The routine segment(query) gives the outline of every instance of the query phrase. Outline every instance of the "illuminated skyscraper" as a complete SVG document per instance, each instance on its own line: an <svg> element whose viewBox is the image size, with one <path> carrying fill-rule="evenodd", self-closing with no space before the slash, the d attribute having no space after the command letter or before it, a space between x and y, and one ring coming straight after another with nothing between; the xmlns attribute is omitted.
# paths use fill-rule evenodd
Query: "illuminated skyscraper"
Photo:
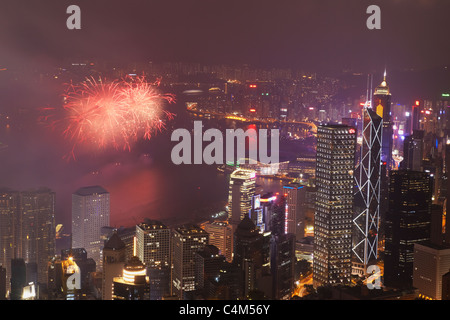
<svg viewBox="0 0 450 320"><path fill-rule="evenodd" d="M363 128L361 154L361 160L355 172L356 192L354 200L355 215L353 221L353 232L352 236L353 247L353 251L358 262L363 264L366 269L370 262L376 260L378 256L378 241L380 218L381 157L382 129L382 118L370 109L364 107L363 114Z"/></svg>
<svg viewBox="0 0 450 320"><path fill-rule="evenodd" d="M17 219L19 207L19 193L7 190L2 190L0 193L0 263L6 270L6 288L8 292L10 290L11 266L11 259L18 255L15 250L16 247L14 236L14 228L17 227Z"/></svg>
<svg viewBox="0 0 450 320"><path fill-rule="evenodd" d="M424 135L424 131L420 130L414 130L412 134L405 137L404 143L403 154L403 160L400 165L400 168L403 169L417 171L422 171L423 163L422 165L423 157L423 150L424 146L423 141Z"/></svg>
<svg viewBox="0 0 450 320"><path fill-rule="evenodd" d="M186 294L187 293L195 290L195 274L196 270L195 265L195 255L197 251L208 245L209 237L208 233L206 231L195 225L187 225L174 229L172 233L172 252L173 256L172 261L172 294L176 295L180 299L184 299Z"/></svg>
<svg viewBox="0 0 450 320"><path fill-rule="evenodd" d="M166 268L170 267L170 229L160 222L158 221L148 220L136 226L136 256L149 268Z"/></svg>
<svg viewBox="0 0 450 320"><path fill-rule="evenodd" d="M103 260L102 283L102 300L112 300L112 294L113 278L121 276L126 259L126 247L124 242L123 242L115 231L108 240L105 245L103 249Z"/></svg>
<svg viewBox="0 0 450 320"><path fill-rule="evenodd" d="M393 129L391 121L391 93L386 81L386 71L382 82L375 90L372 99L371 105L376 114L382 118L383 124L381 150L381 174L380 197L380 217L383 221L388 208L388 191L389 173L395 164L392 156L393 134Z"/></svg>
<svg viewBox="0 0 450 320"><path fill-rule="evenodd" d="M245 297L253 290L258 288L258 283L265 273L269 273L270 263L270 232L260 233L256 226L249 217L245 217L238 225L234 234L234 249L233 264L239 268L240 272L240 277L235 281L238 281L244 297Z"/></svg>
<svg viewBox="0 0 450 320"><path fill-rule="evenodd" d="M379 116L383 119L383 130L382 137L381 156L381 160L386 163L387 169L391 169L394 164L392 157L393 130L391 120L391 95L389 87L386 81L386 72L385 74L382 83L375 89L372 100L372 107L375 112Z"/></svg>
<svg viewBox="0 0 450 320"><path fill-rule="evenodd" d="M27 285L26 278L26 265L24 259L18 258L20 259L11 259L10 264L11 262L11 283L10 300L21 300L22 296L23 288Z"/></svg>
<svg viewBox="0 0 450 320"><path fill-rule="evenodd" d="M298 184L291 184L283 187L283 191L285 195L286 200L285 217L285 233L291 233L298 237L299 239L304 237L305 219L305 211L303 207L305 200L305 186Z"/></svg>
<svg viewBox="0 0 450 320"><path fill-rule="evenodd" d="M272 297L277 300L288 299L292 296L294 285L295 264L296 260L295 253L295 235L291 233L286 233L288 234L274 235L271 239L271 251L270 249L271 261L270 265L273 283L272 292Z"/></svg>
<svg viewBox="0 0 450 320"><path fill-rule="evenodd" d="M353 172L355 168L356 128L343 125L319 125L317 136L316 187L317 185L314 227L313 284L316 287L325 285L350 284L352 264L352 240L353 196L354 181Z"/></svg>
<svg viewBox="0 0 450 320"><path fill-rule="evenodd" d="M255 192L256 172L253 170L241 169L237 169L230 175L229 192L228 200L229 206L229 216L228 214L230 225L237 226L243 218L248 216L250 211L252 207L252 197L254 196Z"/></svg>
<svg viewBox="0 0 450 320"><path fill-rule="evenodd" d="M80 298L81 290L81 271L79 267L73 257L70 255L66 257L61 261L61 271L62 275L61 277L62 281L61 282L63 295L66 300L77 300Z"/></svg>
<svg viewBox="0 0 450 320"><path fill-rule="evenodd" d="M231 226L227 222L219 221L215 221L211 223L206 223L204 226L205 231L209 234L209 244L217 247L221 255L225 256L227 262L232 262L233 246L233 231Z"/></svg>
<svg viewBox="0 0 450 320"><path fill-rule="evenodd" d="M99 186L92 186L78 189L72 196L72 248L84 248L87 252L89 257L95 260L97 266L101 266L101 249L103 246L101 239L101 228L110 224L110 195L105 189Z"/></svg>
<svg viewBox="0 0 450 320"><path fill-rule="evenodd" d="M37 268L37 281L41 284L47 284L48 268L48 264L55 253L56 234L55 223L55 193L47 189L42 189L37 191L21 192L20 197L21 211L20 218L19 251L19 256L23 258L27 264L36 264Z"/></svg>
<svg viewBox="0 0 450 320"><path fill-rule="evenodd" d="M170 274L171 252L171 234L170 229L166 227L163 223L153 220L146 220L146 221L136 226L136 256L146 265L148 274L150 278L151 291L150 300L159 300L164 296L170 293Z"/></svg>

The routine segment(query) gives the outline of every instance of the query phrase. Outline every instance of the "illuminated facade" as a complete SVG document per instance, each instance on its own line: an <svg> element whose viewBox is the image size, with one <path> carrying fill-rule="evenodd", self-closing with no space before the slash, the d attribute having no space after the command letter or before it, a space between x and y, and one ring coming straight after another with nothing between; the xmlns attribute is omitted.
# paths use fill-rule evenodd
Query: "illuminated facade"
<svg viewBox="0 0 450 320"><path fill-rule="evenodd" d="M380 217L383 222L388 208L388 194L389 172L395 165L392 154L393 148L393 127L391 121L391 93L386 81L386 74L385 72L383 82L376 88L372 97L371 105L376 114L382 118L383 124L381 150L381 169L380 202Z"/></svg>
<svg viewBox="0 0 450 320"><path fill-rule="evenodd" d="M354 201L355 212L353 222L353 232L352 237L353 247L353 251L358 262L363 263L365 270L369 263L375 261L378 256L378 245L380 218L380 195L381 181L380 177L381 169L382 118L370 109L364 107L363 114L363 131L362 136L361 159L355 173L356 191Z"/></svg>
<svg viewBox="0 0 450 320"><path fill-rule="evenodd" d="M230 176L229 190L228 203L229 208L228 211L229 215L228 215L230 224L236 226L244 217L248 216L250 211L252 207L252 198L255 193L256 176L256 172L254 170L242 169L236 169Z"/></svg>
<svg viewBox="0 0 450 320"><path fill-rule="evenodd" d="M206 223L204 226L205 231L209 234L209 244L216 246L219 250L220 254L224 256L227 262L232 262L233 246L233 231L231 226L227 222L219 221L215 221L211 223Z"/></svg>
<svg viewBox="0 0 450 320"><path fill-rule="evenodd" d="M352 234L353 202L354 196L353 192L354 182L353 172L355 168L356 129L345 125L329 125L318 126L317 146L316 191L316 205L314 221L313 286L316 287L326 285L349 284L352 270L352 242L351 238Z"/></svg>
<svg viewBox="0 0 450 320"><path fill-rule="evenodd" d="M79 267L75 261L72 256L68 256L65 260L61 261L61 266L62 278L61 276L62 281L61 282L63 294L66 300L77 300L80 298L81 284L81 271Z"/></svg>
<svg viewBox="0 0 450 320"><path fill-rule="evenodd" d="M121 275L126 259L126 247L124 242L123 242L115 231L105 244L103 251L103 260L102 283L102 300L112 300L112 288L113 278Z"/></svg>
<svg viewBox="0 0 450 320"><path fill-rule="evenodd" d="M171 236L170 229L166 227L163 223L153 220L146 220L146 221L136 226L136 256L146 265L148 273L150 277L151 293L150 300L159 300L170 292L170 266L171 260Z"/></svg>
<svg viewBox="0 0 450 320"><path fill-rule="evenodd" d="M305 186L298 184L291 184L283 187L286 200L285 209L285 227L284 234L291 233L295 235L299 238L303 238L305 233L304 230L305 227L304 222L305 218L304 211L302 207L304 203L305 191Z"/></svg>
<svg viewBox="0 0 450 320"><path fill-rule="evenodd" d="M147 270L143 263L139 259L138 257L134 256L125 264L123 271L122 276L113 278L113 300L149 300L150 294L150 289L149 280L147 276Z"/></svg>
<svg viewBox="0 0 450 320"><path fill-rule="evenodd" d="M158 221L146 221L145 223L141 223L136 226L136 256L149 268L166 268L170 267L170 230L165 225Z"/></svg>
<svg viewBox="0 0 450 320"><path fill-rule="evenodd" d="M103 246L101 239L101 228L110 224L110 195L105 189L99 186L79 188L72 196L72 248L82 248L86 249L89 258L93 258L96 263L97 267L101 266L101 249Z"/></svg>
<svg viewBox="0 0 450 320"><path fill-rule="evenodd" d="M20 219L20 238L18 245L19 256L23 258L27 264L34 263L37 265L37 281L46 285L48 276L48 263L55 253L56 230L55 227L55 193L47 189L40 190L27 192L21 192L20 197L21 210Z"/></svg>
<svg viewBox="0 0 450 320"><path fill-rule="evenodd" d="M419 290L419 294L425 298L436 300L441 300L442 296L443 276L450 271L450 248L439 245L427 243L428 244L414 244L414 251L413 274L413 286Z"/></svg>
<svg viewBox="0 0 450 320"><path fill-rule="evenodd" d="M380 116L383 120L383 126L381 154L381 160L386 163L388 169L392 168L394 164L392 157L393 130L391 120L391 95L389 87L386 81L386 73L382 82L379 86L377 86L373 94L372 103L373 109L379 117Z"/></svg>
<svg viewBox="0 0 450 320"><path fill-rule="evenodd" d="M195 290L195 255L197 251L208 245L209 240L209 236L206 231L195 225L184 225L173 230L172 237L172 294L176 295L180 299L184 299L186 293Z"/></svg>
<svg viewBox="0 0 450 320"><path fill-rule="evenodd" d="M16 256L14 251L15 245L14 234L14 229L17 224L16 219L19 208L19 193L6 190L2 190L0 194L0 263L6 270L6 290L10 292L11 285L10 281L11 275L11 259Z"/></svg>
<svg viewBox="0 0 450 320"><path fill-rule="evenodd" d="M245 298L252 290L258 289L258 284L263 275L269 272L270 268L270 244L271 234L270 232L260 233L256 226L249 217L245 217L237 227L234 236L234 251L233 264L238 267L241 273L241 277L235 280L239 282L242 294Z"/></svg>

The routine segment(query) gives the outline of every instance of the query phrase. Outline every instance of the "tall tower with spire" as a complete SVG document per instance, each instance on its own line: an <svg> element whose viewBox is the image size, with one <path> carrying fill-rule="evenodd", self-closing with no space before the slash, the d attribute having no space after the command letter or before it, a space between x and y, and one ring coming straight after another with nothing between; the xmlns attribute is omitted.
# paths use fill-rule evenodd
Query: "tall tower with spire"
<svg viewBox="0 0 450 320"><path fill-rule="evenodd" d="M376 87L373 95L372 102L372 107L375 112L383 119L383 131L381 161L386 163L386 168L391 169L394 163L392 157L392 145L393 137L392 139L393 132L391 120L391 96L390 89L386 81L386 72L385 70L382 83Z"/></svg>
<svg viewBox="0 0 450 320"><path fill-rule="evenodd" d="M381 224L380 236L383 236L384 231L383 222L385 220L385 216L388 209L388 195L389 173L394 165L392 154L393 136L393 129L391 119L391 92L386 80L386 72L385 70L382 83L375 88L372 100L372 108L376 113L376 114L382 118L382 130L381 153L380 190L380 204L379 208Z"/></svg>

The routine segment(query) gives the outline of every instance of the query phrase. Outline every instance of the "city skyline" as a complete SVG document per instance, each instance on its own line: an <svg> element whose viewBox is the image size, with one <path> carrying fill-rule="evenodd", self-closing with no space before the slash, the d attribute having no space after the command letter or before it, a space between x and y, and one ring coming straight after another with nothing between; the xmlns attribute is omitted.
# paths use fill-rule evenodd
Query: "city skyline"
<svg viewBox="0 0 450 320"><path fill-rule="evenodd" d="M380 300L442 300L450 297L450 218L450 47L447 18L450 7L448 0L379 0L376 4L358 0L339 2L334 0L186 1L95 0L74 5L65 0L34 3L21 0L0 4L0 262L0 300L265 300ZM189 313L188 305L178 313Z"/></svg>

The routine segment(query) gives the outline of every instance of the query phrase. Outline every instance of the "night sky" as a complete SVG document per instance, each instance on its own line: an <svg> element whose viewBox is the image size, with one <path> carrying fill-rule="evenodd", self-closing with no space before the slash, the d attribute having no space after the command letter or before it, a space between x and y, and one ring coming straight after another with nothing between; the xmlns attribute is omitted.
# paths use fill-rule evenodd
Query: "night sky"
<svg viewBox="0 0 450 320"><path fill-rule="evenodd" d="M97 58L122 61L185 61L234 64L248 63L257 66L295 67L316 70L340 70L345 67L363 72L388 68L429 68L450 64L450 49L448 15L450 11L450 0L391 0L387 1L343 0L231 0L225 1L207 0L126 0L106 0L67 1L57 0L25 1L21 0L9 1L2 0L0 6L0 65L22 64L29 62L41 65L74 58ZM75 3L81 7L81 30L67 30L66 25L66 7ZM381 30L370 30L366 29L367 7L373 3L381 7Z"/></svg>

